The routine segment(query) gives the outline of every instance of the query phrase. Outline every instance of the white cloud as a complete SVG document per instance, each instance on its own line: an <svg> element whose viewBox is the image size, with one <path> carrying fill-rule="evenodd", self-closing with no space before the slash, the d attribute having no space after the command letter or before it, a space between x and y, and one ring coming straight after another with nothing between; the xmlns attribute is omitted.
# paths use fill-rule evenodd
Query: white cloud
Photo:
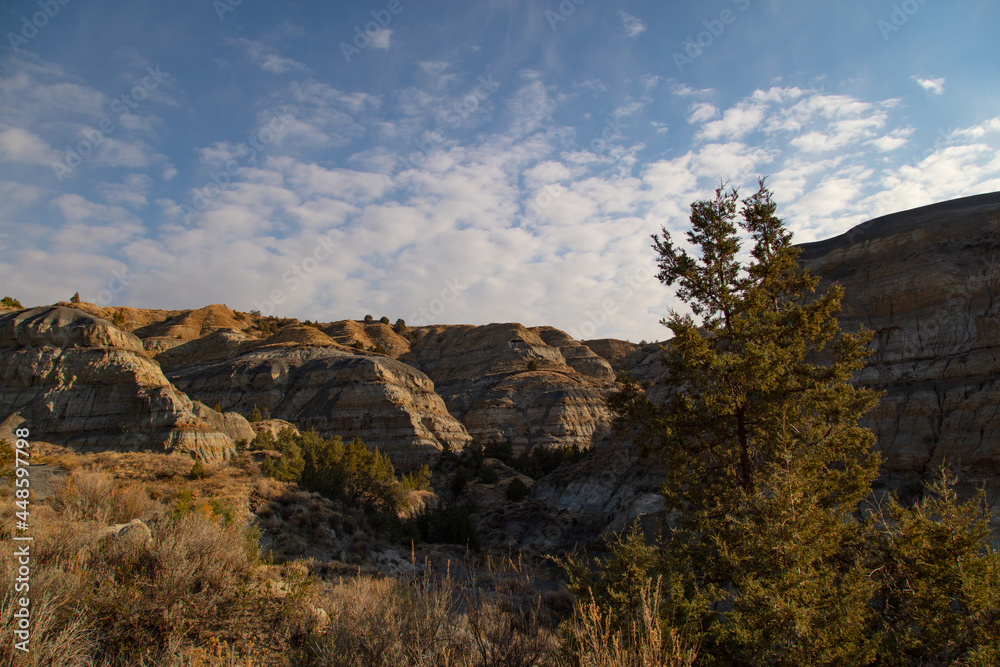
<svg viewBox="0 0 1000 667"><path fill-rule="evenodd" d="M897 150L905 146L908 142L909 137L914 133L915 128L911 127L906 127L893 130L887 134L871 140L868 143L874 146L880 152L889 152Z"/></svg>
<svg viewBox="0 0 1000 667"><path fill-rule="evenodd" d="M153 183L153 179L144 174L130 174L125 176L121 183L102 182L97 185L98 190L109 204L116 206L137 209L144 208L148 203L146 197Z"/></svg>
<svg viewBox="0 0 1000 667"><path fill-rule="evenodd" d="M979 139L990 133L996 132L1000 132L1000 116L997 116L973 127L957 130L951 134L953 139Z"/></svg>
<svg viewBox="0 0 1000 667"><path fill-rule="evenodd" d="M915 76L911 78L914 81L926 91L931 94L939 96L944 93L944 86L946 82L945 78L927 79L923 79Z"/></svg>
<svg viewBox="0 0 1000 667"><path fill-rule="evenodd" d="M627 38L634 38L646 31L647 27L643 21L637 17L629 14L620 9L619 14L622 21L625 34Z"/></svg>
<svg viewBox="0 0 1000 667"><path fill-rule="evenodd" d="M31 132L21 128L20 127L0 127L0 159L29 164L46 164L58 159L57 153L49 147L47 143L39 137Z"/></svg>
<svg viewBox="0 0 1000 667"><path fill-rule="evenodd" d="M385 49L390 49L391 43L392 29L386 28L381 28L372 35L372 45L374 48Z"/></svg>
<svg viewBox="0 0 1000 667"><path fill-rule="evenodd" d="M726 110L721 119L708 122L704 125L698 134L699 139L715 140L724 138L739 139L760 126L765 118L767 109L765 105L742 102L737 105Z"/></svg>
<svg viewBox="0 0 1000 667"><path fill-rule="evenodd" d="M256 64L263 70L272 73L281 74L293 71L309 72L309 68L303 64L281 55L259 42L244 38L234 38L229 43L243 48L248 58Z"/></svg>
<svg viewBox="0 0 1000 667"><path fill-rule="evenodd" d="M688 122L692 124L701 123L716 117L720 111L712 104L705 102L700 102L692 105L689 110Z"/></svg>

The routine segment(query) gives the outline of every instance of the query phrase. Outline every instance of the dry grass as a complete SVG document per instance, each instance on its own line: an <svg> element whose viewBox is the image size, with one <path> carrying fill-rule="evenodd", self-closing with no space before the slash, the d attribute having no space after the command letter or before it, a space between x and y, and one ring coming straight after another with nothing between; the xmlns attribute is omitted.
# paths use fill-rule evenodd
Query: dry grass
<svg viewBox="0 0 1000 667"><path fill-rule="evenodd" d="M537 597L533 601L505 595L496 583L525 578L517 572L486 576L492 583L477 581L471 577L460 582L449 575L436 576L426 567L421 574L406 578L383 578L361 577L339 584L320 599L329 611L330 625L310 642L307 648L307 663L324 667L416 667L446 665L457 667L528 667L548 664L556 645L550 620ZM530 589L530 584L519 584L517 588Z"/></svg>
<svg viewBox="0 0 1000 667"><path fill-rule="evenodd" d="M171 502L153 500L138 483L119 484L108 472L81 465L75 468L65 486L47 505L33 504L30 583L32 643L28 657L14 651L11 641L0 642L1 665L249 665L290 665L284 648L302 643L310 628L310 616L306 612L308 581L275 581L275 574L259 563L258 533L246 522L215 511L212 498L177 493ZM8 638L13 637L16 603L13 593L18 564L11 549L0 551L0 590L9 591L0 601L0 623ZM135 517L144 521L143 527L109 535L107 526L126 523ZM8 488L0 493L0 507L5 518L13 514L13 499Z"/></svg>
<svg viewBox="0 0 1000 667"><path fill-rule="evenodd" d="M310 665L318 667L400 667L404 666L499 667L570 665L577 667L661 667L690 664L695 654L656 621L656 596L648 590L642 621L625 634L610 632L606 616L596 607L581 606L558 639L556 606L566 615L569 603L552 591L543 596L519 562L506 559L465 566L462 575L434 574L430 565L393 578L360 575L373 570L365 555L383 547L370 535L360 508L347 508L290 484L256 476L246 466L219 465L204 480L190 477L191 459L181 456L107 452L99 454L61 454L71 471L65 485L43 503L32 503L32 653L28 659L14 653L11 641L0 642L0 665L212 667ZM9 639L15 626L13 589L17 565L11 549L0 551L0 627ZM12 489L0 487L1 532L8 538L16 509ZM333 583L317 575L333 576L355 567L358 576ZM110 536L109 529L139 518L148 531L134 526Z"/></svg>
<svg viewBox="0 0 1000 667"><path fill-rule="evenodd" d="M665 628L659 614L660 583L647 582L640 595L641 608L639 617L624 630L613 630L611 615L597 605L593 600L583 601L577 609L571 622L565 625L566 639L558 664L562 667L689 667L694 664L698 648L688 645L674 628Z"/></svg>

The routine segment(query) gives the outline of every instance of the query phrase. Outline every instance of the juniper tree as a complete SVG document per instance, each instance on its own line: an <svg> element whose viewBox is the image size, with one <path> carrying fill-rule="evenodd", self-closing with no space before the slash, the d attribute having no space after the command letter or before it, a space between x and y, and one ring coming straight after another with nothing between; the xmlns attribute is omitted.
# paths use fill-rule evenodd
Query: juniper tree
<svg viewBox="0 0 1000 667"><path fill-rule="evenodd" d="M736 189L717 188L714 199L692 203L688 239L692 251L676 246L668 230L653 236L661 283L675 287L691 314L672 311L662 322L674 335L662 352L666 384L674 389L665 405L653 404L637 384L625 379L623 389L609 401L636 443L663 458L668 475L662 491L671 520L662 544L662 568L670 579L668 609L673 618L685 618L700 634L702 660L724 664L864 664L872 654L863 632L870 615L870 586L862 573L863 535L853 514L877 475L879 464L872 433L857 422L878 401L875 392L850 383L865 361L870 332L842 332L836 318L843 292L839 285L815 295L818 280L797 263L791 234L777 217L772 195L761 180L757 193L740 203ZM748 255L742 255L745 239L752 244Z"/></svg>

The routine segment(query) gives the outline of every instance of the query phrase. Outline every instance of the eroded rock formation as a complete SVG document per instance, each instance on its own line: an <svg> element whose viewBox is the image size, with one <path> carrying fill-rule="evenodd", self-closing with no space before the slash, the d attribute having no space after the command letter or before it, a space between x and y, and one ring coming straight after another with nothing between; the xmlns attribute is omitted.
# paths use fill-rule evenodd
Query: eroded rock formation
<svg viewBox="0 0 1000 667"><path fill-rule="evenodd" d="M248 422L237 414L220 414L194 402L173 387L155 362L148 358L139 339L106 321L74 308L51 306L10 313L0 317L0 435L26 423L34 439L49 440L95 449L160 449L192 452L206 460L220 460L232 454L234 438L253 436Z"/></svg>

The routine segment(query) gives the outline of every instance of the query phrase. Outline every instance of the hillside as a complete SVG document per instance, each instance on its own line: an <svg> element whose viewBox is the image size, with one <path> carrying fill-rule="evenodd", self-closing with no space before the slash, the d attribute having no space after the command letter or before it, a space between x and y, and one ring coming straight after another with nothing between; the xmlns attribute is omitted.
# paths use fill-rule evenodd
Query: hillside
<svg viewBox="0 0 1000 667"><path fill-rule="evenodd" d="M652 397L664 393L655 344L641 346L618 340L577 341L553 327L526 328L518 324L403 326L352 320L309 323L233 311L220 303L184 312L63 303L0 315L0 375L3 379L0 437L29 420L36 438L86 449L145 449L189 452L211 461L232 456L237 440L253 436L245 417L255 410L325 436L360 437L405 471L436 462L444 450L459 452L472 443L509 442L514 456L534 449L599 448L596 460L566 467L537 483L526 505L485 507L480 518L487 531L509 542L512 535L565 547L574 531L541 526L577 525L588 536L657 510L655 467L637 459L629 444L615 439L604 399L615 386L615 374L624 370L649 383ZM985 484L991 506L1000 505L1000 193L938 204L873 220L835 238L802 246L801 261L828 284L836 280L846 288L841 324L849 330L862 325L875 331L874 354L859 381L886 393L869 420L885 460L881 485L912 497L920 493L921 483L943 459L958 467L965 491Z"/></svg>

